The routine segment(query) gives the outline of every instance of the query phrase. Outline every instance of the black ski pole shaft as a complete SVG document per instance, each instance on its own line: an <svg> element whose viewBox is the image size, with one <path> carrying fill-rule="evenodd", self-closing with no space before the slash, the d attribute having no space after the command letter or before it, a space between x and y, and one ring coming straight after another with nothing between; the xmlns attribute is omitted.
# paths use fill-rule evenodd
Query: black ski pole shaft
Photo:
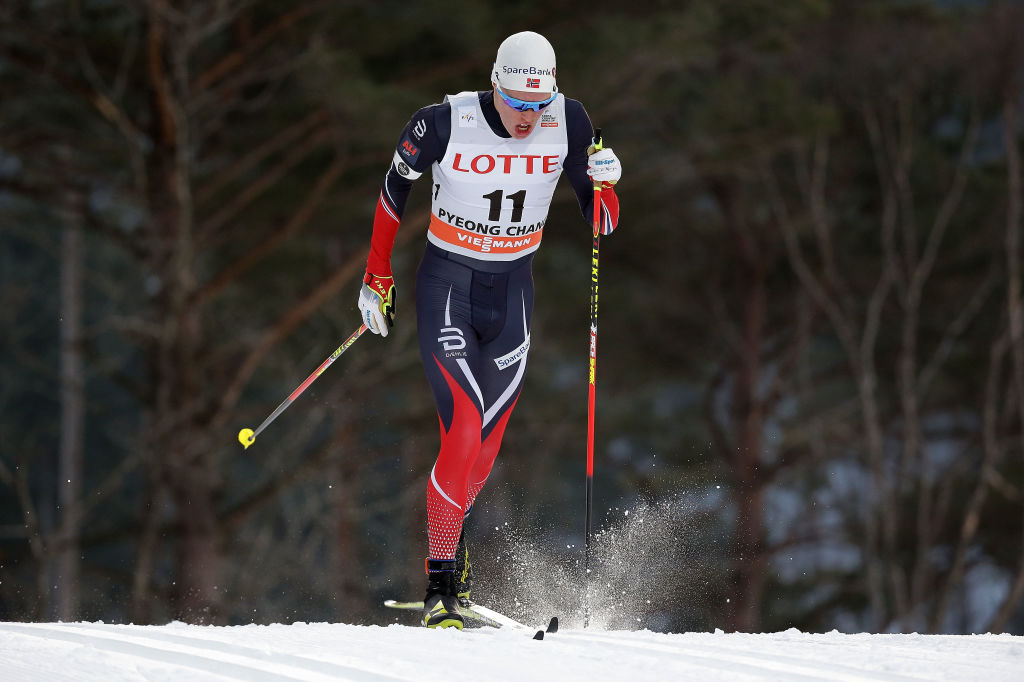
<svg viewBox="0 0 1024 682"><path fill-rule="evenodd" d="M591 560L594 454L596 382L596 353L598 298L598 279L601 203L601 183L596 181L593 185L593 232L590 307L589 375L588 388L588 431L586 477L586 493L584 578L585 584L584 628L589 625L591 602ZM594 130L594 151L602 150L601 128Z"/></svg>

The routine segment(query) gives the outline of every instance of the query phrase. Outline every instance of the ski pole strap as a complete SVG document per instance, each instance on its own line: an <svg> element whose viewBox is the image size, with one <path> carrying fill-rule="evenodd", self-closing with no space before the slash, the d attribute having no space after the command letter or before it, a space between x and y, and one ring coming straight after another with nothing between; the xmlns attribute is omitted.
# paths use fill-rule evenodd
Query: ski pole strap
<svg viewBox="0 0 1024 682"><path fill-rule="evenodd" d="M592 142L592 146L595 153L603 149L603 143L601 133L601 128L595 128ZM593 185L595 192L599 192L601 188L601 182L594 182Z"/></svg>

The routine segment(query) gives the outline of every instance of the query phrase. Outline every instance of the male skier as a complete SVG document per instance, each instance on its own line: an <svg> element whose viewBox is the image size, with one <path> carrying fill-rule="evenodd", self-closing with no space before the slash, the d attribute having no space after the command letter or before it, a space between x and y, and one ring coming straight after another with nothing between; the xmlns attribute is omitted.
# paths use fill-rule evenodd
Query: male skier
<svg viewBox="0 0 1024 682"><path fill-rule="evenodd" d="M462 530L464 521L493 466L506 425L521 390L529 348L533 301L532 258L539 246L556 183L562 171L568 175L584 217L593 218L593 185L601 185L601 233L610 234L618 223L618 200L612 187L622 175L619 161L610 147L594 152L592 124L582 104L557 92L554 49L542 35L527 31L509 36L499 47L491 76L491 90L455 94L414 114L402 133L376 207L367 268L357 305L371 332L386 336L394 318L396 291L389 258L411 186L429 168L432 173L432 208L425 252L416 276L417 329L421 356L441 421L441 447L427 486L428 548L424 626L463 628L459 605L469 603L472 575Z"/></svg>

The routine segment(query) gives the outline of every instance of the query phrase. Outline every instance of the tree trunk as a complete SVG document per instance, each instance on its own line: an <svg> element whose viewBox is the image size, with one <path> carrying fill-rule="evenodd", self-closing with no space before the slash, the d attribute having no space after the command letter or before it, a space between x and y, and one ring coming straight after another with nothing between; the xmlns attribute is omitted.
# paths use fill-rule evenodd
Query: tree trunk
<svg viewBox="0 0 1024 682"><path fill-rule="evenodd" d="M737 367L733 401L733 427L737 436L735 440L733 494L737 510L735 551L735 587L731 626L734 631L756 632L760 625L760 605L764 587L763 499L764 485L758 474L761 456L764 407L759 388L761 372L760 358L764 320L765 293L760 272L748 272L748 286L742 289L749 294L743 300L743 337ZM753 264L747 262L747 268L755 268Z"/></svg>
<svg viewBox="0 0 1024 682"><path fill-rule="evenodd" d="M761 244L743 212L744 201L740 189L730 182L713 183L713 190L725 214L735 253L738 300L738 330L728 362L733 382L728 430L732 433L731 444L723 455L730 468L732 483L732 495L737 514L733 552L733 591L730 596L729 625L735 631L752 632L760 628L760 611L764 582L763 480L759 475L762 453L762 437L766 407L762 389L762 363L767 305L765 279L772 251Z"/></svg>
<svg viewBox="0 0 1024 682"><path fill-rule="evenodd" d="M223 547L216 508L209 502L213 497L208 477L198 472L192 479L195 485L190 491L184 486L175 486L175 497L182 525L178 542L177 563L178 570L175 594L175 604L178 617L187 622L206 624L219 623L223 615L222 592L223 560Z"/></svg>
<svg viewBox="0 0 1024 682"><path fill-rule="evenodd" d="M333 588L336 618L345 622L357 622L360 613L366 613L366 596L372 567L367 560L374 554L363 551L357 530L362 526L362 516L360 512L360 487L356 479L359 473L356 440L350 428L345 427L332 447L333 452L328 464L328 473L331 483L330 505L331 515L330 551L332 576L330 582Z"/></svg>
<svg viewBox="0 0 1024 682"><path fill-rule="evenodd" d="M221 618L223 547L217 505L220 482L219 471L207 425L209 418L200 358L203 340L202 314L197 302L195 218L192 194L192 146L189 114L186 106L189 95L188 47L191 36L166 16L160 3L150 2L147 42L154 146L148 158L148 200L155 247L152 268L158 279L159 290L154 299L155 317L162 322L158 337L150 350L155 390L151 443L157 465L165 475L179 519L174 599L177 617L193 622L212 623Z"/></svg>
<svg viewBox="0 0 1024 682"><path fill-rule="evenodd" d="M164 498L164 489L159 477L159 468L150 452L144 461L148 474L143 495L144 499L139 513L142 518L142 527L136 546L131 588L129 611L130 622L137 624L150 624L154 622L154 607L157 601L154 597L152 585L157 564L157 555L159 544L159 532Z"/></svg>
<svg viewBox="0 0 1024 682"><path fill-rule="evenodd" d="M1013 382L1016 392L1018 418L1024 423L1024 274L1021 261L1022 225L1024 218L1024 188L1022 184L1022 164L1020 152L1017 142L1019 119L1017 105L1018 87L1008 88L1004 96L1003 127L1007 152L1007 208L1005 241L1007 258L1007 302ZM1024 599L1024 537L1021 537L1018 555L1018 566L1010 589L986 628L986 632L1001 633ZM1024 452L1024 433L1020 433L1018 447Z"/></svg>
<svg viewBox="0 0 1024 682"><path fill-rule="evenodd" d="M65 222L61 243L60 318L60 390L61 418L57 489L57 500L60 510L60 519L57 533L55 616L60 621L75 621L79 616L80 540L83 443L85 406L83 361L80 342L82 310L82 213L85 199L79 190L72 188L67 191L67 205L64 210Z"/></svg>

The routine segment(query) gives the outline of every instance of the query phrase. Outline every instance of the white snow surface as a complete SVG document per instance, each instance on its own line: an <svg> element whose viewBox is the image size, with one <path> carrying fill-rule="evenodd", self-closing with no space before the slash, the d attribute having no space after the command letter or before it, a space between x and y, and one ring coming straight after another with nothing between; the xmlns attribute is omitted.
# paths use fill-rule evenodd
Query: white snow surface
<svg viewBox="0 0 1024 682"><path fill-rule="evenodd" d="M532 631L508 629L430 630L412 625L366 626L326 623L258 625L219 627L173 623L161 626L116 625L100 623L7 623L0 623L0 679L5 681L118 680L327 680L428 682L433 679L488 681L712 680L826 680L830 681L899 680L1024 680L1024 637L1006 635L932 636L909 634L808 634L793 630L773 634L703 633L664 634L647 631L606 631L594 629L568 629L548 635L542 642L531 639Z"/></svg>

